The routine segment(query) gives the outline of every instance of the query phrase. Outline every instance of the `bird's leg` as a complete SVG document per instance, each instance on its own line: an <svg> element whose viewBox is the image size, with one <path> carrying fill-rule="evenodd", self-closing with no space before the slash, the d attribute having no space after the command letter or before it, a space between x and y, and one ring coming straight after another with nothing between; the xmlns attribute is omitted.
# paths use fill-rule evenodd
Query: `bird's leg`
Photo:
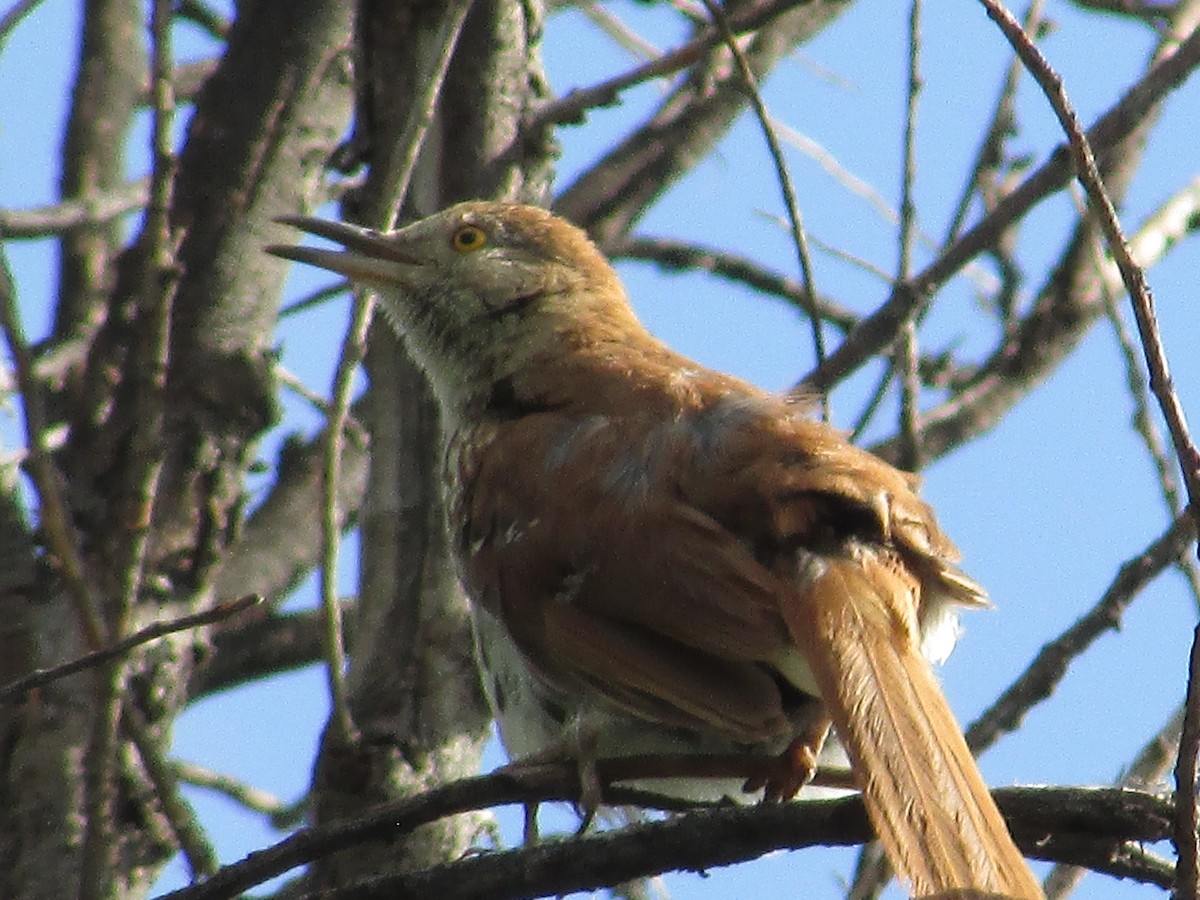
<svg viewBox="0 0 1200 900"><path fill-rule="evenodd" d="M539 837L538 816L539 803L528 803L523 806L523 845L530 846L538 842Z"/></svg>
<svg viewBox="0 0 1200 900"><path fill-rule="evenodd" d="M528 774L535 774L539 768L569 762L575 765L579 780L580 794L576 805L581 817L580 833L586 832L603 800L603 790L597 767L597 747L601 732L601 725L583 713L572 718L557 740L535 753L513 760L498 771L519 779ZM536 809L532 818L527 808L525 828L526 841L532 835L536 839Z"/></svg>
<svg viewBox="0 0 1200 900"><path fill-rule="evenodd" d="M832 721L823 713L804 727L770 766L747 780L743 786L743 792L752 793L762 788L764 792L763 802L777 802L791 799L812 780L818 768L818 758L830 731Z"/></svg>

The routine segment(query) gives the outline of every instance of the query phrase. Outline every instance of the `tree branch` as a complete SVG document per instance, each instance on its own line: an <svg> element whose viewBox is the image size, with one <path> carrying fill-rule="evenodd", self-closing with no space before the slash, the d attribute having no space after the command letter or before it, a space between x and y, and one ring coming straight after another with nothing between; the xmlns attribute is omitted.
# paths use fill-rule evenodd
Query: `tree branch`
<svg viewBox="0 0 1200 900"><path fill-rule="evenodd" d="M1016 729L1027 712L1038 703L1048 698L1067 672L1072 661L1086 650L1104 632L1116 629L1124 612L1135 597L1149 582L1183 555L1196 534L1195 524L1189 515L1181 515L1164 533L1141 553L1125 562L1099 601L1062 634L1045 645L1023 674L966 730L967 743L978 756L1005 734Z"/></svg>
<svg viewBox="0 0 1200 900"><path fill-rule="evenodd" d="M1175 390L1144 269L1136 263L1100 173L1091 145L1066 94L1061 78L1054 72L1020 25L998 0L981 0L989 15L999 26L1045 94L1067 136L1077 176L1084 187L1093 213L1098 219L1131 300L1150 375L1150 387L1158 402L1172 439L1189 497L1191 513L1200 527L1200 453L1191 439L1182 406ZM1200 28L1195 28L1191 38L1200 38Z"/></svg>
<svg viewBox="0 0 1200 900"><path fill-rule="evenodd" d="M928 297L969 261L996 242L1002 233L1044 199L1067 186L1075 173L1068 147L1060 144L1046 161L987 215L950 244L929 266L906 282L896 285L886 302L857 326L823 364L804 377L802 384L813 390L825 392L895 340L906 318L927 301ZM1088 141L1099 156L1111 151L1138 128L1167 94L1179 87L1200 63L1200 29L1191 33L1171 55L1157 61L1087 132Z"/></svg>
<svg viewBox="0 0 1200 900"><path fill-rule="evenodd" d="M544 843L518 850L472 856L454 864L374 881L387 897L508 897L564 894L676 869L699 870L751 860L777 849L859 844L872 834L859 797L835 800L713 808L668 820L636 825L591 837ZM307 862L379 837L390 838L444 816L501 805L542 803L574 799L578 793L577 774L569 764L541 769L537 776L515 778L503 771L449 784L412 798L382 806L357 819L305 830L222 870L203 883L164 895L160 900L224 900ZM1129 842L1162 840L1170 831L1171 805L1152 794L1103 788L1010 788L993 791L1022 851L1038 858L1092 859L1103 870L1160 884L1164 873L1115 851ZM644 793L607 788L604 802L615 804L649 800Z"/></svg>

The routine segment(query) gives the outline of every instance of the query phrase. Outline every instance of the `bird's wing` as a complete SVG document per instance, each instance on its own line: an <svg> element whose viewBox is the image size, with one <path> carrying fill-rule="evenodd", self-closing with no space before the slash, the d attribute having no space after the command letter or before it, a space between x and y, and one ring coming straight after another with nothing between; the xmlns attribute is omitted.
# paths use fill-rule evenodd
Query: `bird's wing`
<svg viewBox="0 0 1200 900"><path fill-rule="evenodd" d="M751 552L735 535L689 503L659 475L679 464L675 454L691 452L679 435L650 434L642 443L626 440L626 429L532 421L508 425L467 481L475 486L462 500L463 512L450 518L469 524L459 539L471 592L507 627L533 670L547 682L569 690L582 688L642 718L701 731L715 729L745 743L788 738L790 727L773 662L795 652L775 596L784 584L760 566Z"/></svg>
<svg viewBox="0 0 1200 900"><path fill-rule="evenodd" d="M931 511L915 494L915 480L844 441L837 433L816 423L779 416L764 416L746 420L711 441L694 490L700 504L760 549L760 560L774 573L790 572L795 590L781 596L783 614L792 637L806 659L831 719L859 777L870 816L897 872L919 896L966 887L1024 899L1042 896L990 795L922 650L921 622L949 603L983 604L983 590L956 568L957 551L937 526Z"/></svg>

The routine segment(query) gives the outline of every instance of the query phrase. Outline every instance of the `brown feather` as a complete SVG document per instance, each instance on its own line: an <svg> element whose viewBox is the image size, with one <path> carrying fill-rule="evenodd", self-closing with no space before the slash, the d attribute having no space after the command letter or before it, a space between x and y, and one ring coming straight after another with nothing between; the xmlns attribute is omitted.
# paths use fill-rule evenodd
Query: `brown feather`
<svg viewBox="0 0 1200 900"><path fill-rule="evenodd" d="M895 558L867 549L846 558L801 560L801 593L787 609L793 635L804 648L839 736L859 771L868 811L897 873L918 896L967 886L1022 898L1041 897L1041 891L1014 845L928 665L916 648L912 598L918 585Z"/></svg>

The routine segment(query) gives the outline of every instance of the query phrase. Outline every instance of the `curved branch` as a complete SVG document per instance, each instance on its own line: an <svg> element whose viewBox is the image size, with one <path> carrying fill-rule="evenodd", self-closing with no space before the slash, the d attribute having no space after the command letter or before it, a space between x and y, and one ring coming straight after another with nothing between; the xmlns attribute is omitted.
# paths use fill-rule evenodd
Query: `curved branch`
<svg viewBox="0 0 1200 900"><path fill-rule="evenodd" d="M123 185L64 200L58 203L36 208L0 210L0 238L11 239L42 238L84 225L93 226L105 224L120 216L141 209L148 200L150 179L146 177Z"/></svg>
<svg viewBox="0 0 1200 900"><path fill-rule="evenodd" d="M481 855L425 870L371 880L387 897L504 897L556 895L677 869L700 870L754 859L774 850L862 843L871 832L859 797L745 807L718 807L672 819L636 825L594 836ZM221 871L206 881L165 895L159 900L225 900L292 868L378 837L390 838L440 817L507 804L532 804L575 799L578 788L573 764L523 772L519 779L504 771L456 782L406 800L382 806L357 819L304 830ZM1126 849L1131 842L1162 840L1170 831L1171 805L1153 794L1108 788L1040 788L999 788L994 794L1024 852L1036 858L1092 862L1097 869L1158 884L1171 875L1160 867L1137 859ZM646 801L645 793L606 789L606 802Z"/></svg>
<svg viewBox="0 0 1200 900"><path fill-rule="evenodd" d="M792 278L769 270L749 258L724 250L675 239L641 236L620 241L603 248L611 259L628 259L652 262L667 270L678 272L698 270L707 272L747 286L764 294L782 299L806 314L814 311L821 319L843 332L848 331L859 320L856 313L828 298L810 298L802 285Z"/></svg>
<svg viewBox="0 0 1200 900"><path fill-rule="evenodd" d="M728 64L728 52L722 48L710 52L665 100L648 122L636 129L557 197L554 210L588 230L600 243L608 243L625 234L659 194L706 155L747 106L740 73ZM787 53L817 33L845 7L831 0L816 0L777 16L759 29L744 51L754 76L761 80ZM776 8L763 0L747 0L730 6L728 14L736 20L759 9Z"/></svg>
<svg viewBox="0 0 1200 900"><path fill-rule="evenodd" d="M1136 262L1097 164L1093 149L1083 132L1076 113L1066 94L1061 77L1054 71L1019 24L998 0L982 0L991 18L997 23L1043 91L1067 135L1078 178L1086 191L1090 209L1097 220L1130 298L1150 378L1150 386L1170 433L1196 522L1200 526L1200 451L1192 441L1179 397L1173 386L1166 353L1144 268ZM1200 882L1200 863L1194 858L1189 861L1196 869L1195 880ZM1193 883L1183 897L1195 892L1197 885ZM1200 36L1198 27L1192 37Z"/></svg>
<svg viewBox="0 0 1200 900"><path fill-rule="evenodd" d="M189 702L260 679L270 677L323 661L321 612L317 610L305 610L299 612L273 615L222 629L214 635L211 653L207 660L194 671L188 685ZM346 620L345 640L348 652L354 652L357 620L352 614L355 601L346 599L341 604Z"/></svg>
<svg viewBox="0 0 1200 900"><path fill-rule="evenodd" d="M1121 617L1136 595L1155 577L1181 557L1195 538L1196 532L1193 520L1185 513L1176 519L1167 531L1140 553L1124 563L1100 600L1056 639L1046 644L1026 670L966 731L967 743L975 754L980 754L1005 734L1015 730L1032 707L1049 697L1065 675L1072 661L1085 651L1101 634L1119 627Z"/></svg>
<svg viewBox="0 0 1200 900"><path fill-rule="evenodd" d="M976 371L972 379L948 401L922 414L922 451L927 459L936 458L994 426L1015 403L1069 354L1086 329L1105 312L1104 294L1120 290L1121 281L1115 265L1095 266L1094 234L1084 225L1076 235L1031 311L1011 328L993 354ZM1133 254L1140 265L1149 269L1185 236L1200 229L1200 182L1193 181L1150 215L1131 240ZM885 459L894 460L898 445L893 437L871 448Z"/></svg>
<svg viewBox="0 0 1200 900"><path fill-rule="evenodd" d="M896 339L905 320L927 302L927 298L979 253L996 243L1002 233L1040 202L1065 187L1075 174L1068 146L1059 145L1046 161L986 216L947 247L934 262L905 283L897 284L886 302L861 322L829 358L804 378L803 385L817 392L827 391ZM1150 119L1165 96L1181 85L1200 63L1200 30L1195 30L1179 46L1174 54L1158 61L1085 134L1102 165L1114 162L1108 157ZM932 447L924 448L929 456L938 455Z"/></svg>

